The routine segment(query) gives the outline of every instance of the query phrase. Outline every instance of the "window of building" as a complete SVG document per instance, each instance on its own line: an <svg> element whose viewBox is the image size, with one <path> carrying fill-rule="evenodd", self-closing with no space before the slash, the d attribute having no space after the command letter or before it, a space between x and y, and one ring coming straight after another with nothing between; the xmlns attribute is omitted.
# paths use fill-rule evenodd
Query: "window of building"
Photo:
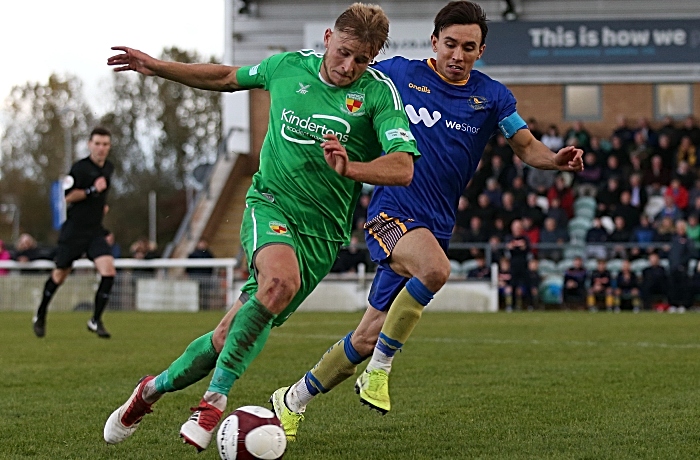
<svg viewBox="0 0 700 460"><path fill-rule="evenodd" d="M602 116L601 86L597 85L566 85L564 89L564 116L566 120L600 120Z"/></svg>
<svg viewBox="0 0 700 460"><path fill-rule="evenodd" d="M676 118L682 118L692 113L692 101L693 99L692 88L690 84L659 84L655 86L654 100L655 106L655 117L658 119L668 116Z"/></svg>

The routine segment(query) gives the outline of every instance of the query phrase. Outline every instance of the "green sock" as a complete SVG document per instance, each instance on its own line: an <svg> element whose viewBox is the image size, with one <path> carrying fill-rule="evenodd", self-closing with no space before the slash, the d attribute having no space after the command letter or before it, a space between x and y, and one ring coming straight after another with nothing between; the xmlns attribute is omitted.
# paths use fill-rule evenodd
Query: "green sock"
<svg viewBox="0 0 700 460"><path fill-rule="evenodd" d="M272 322L276 316L257 300L253 294L236 314L232 323L222 351L217 361L214 375L208 391L219 393L227 396L235 380L240 377L245 370L262 349L269 335L272 326Z"/></svg>
<svg viewBox="0 0 700 460"><path fill-rule="evenodd" d="M164 371L155 378L155 390L161 393L171 392L183 389L206 377L215 366L218 356L212 342L213 331L196 339L188 346L183 354L179 357Z"/></svg>

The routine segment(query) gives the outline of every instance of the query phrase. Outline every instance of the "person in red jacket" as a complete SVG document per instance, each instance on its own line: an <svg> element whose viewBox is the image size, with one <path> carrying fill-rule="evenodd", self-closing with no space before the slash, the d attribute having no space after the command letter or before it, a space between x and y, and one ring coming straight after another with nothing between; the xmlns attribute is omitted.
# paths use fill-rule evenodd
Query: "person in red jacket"
<svg viewBox="0 0 700 460"><path fill-rule="evenodd" d="M689 195L687 190L681 183L679 179L675 178L671 182L669 188L668 186L665 192L665 196L669 196L672 197L675 204L679 209L684 210L686 209L689 203Z"/></svg>

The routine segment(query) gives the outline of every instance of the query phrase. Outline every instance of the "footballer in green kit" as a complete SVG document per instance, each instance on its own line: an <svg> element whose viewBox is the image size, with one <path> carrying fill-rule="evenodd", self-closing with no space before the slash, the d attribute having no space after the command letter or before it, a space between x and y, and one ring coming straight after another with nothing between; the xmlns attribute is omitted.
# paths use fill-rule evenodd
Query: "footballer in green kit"
<svg viewBox="0 0 700 460"><path fill-rule="evenodd" d="M349 240L352 215L363 183L379 185L409 185L413 174L413 161L419 156L398 91L384 74L367 67L386 44L388 37L388 20L379 6L355 3L339 16L332 30L326 30L324 37L326 52L322 55L307 51L275 55L254 66L239 67L211 64L186 64L157 60L133 48L113 47L123 52L107 60L118 71L132 70L148 76L158 76L196 88L219 91L262 88L270 92L271 105L268 129L260 154L260 168L246 197L246 207L241 228L241 240L249 260L251 276L243 288L241 297L213 331L193 341L181 356L159 375L146 377L140 381L127 401L110 415L104 427L104 438L109 443L121 442L131 435L156 401L164 394L182 389L204 378L214 369L210 386L192 415L181 427L180 434L184 441L201 450L207 447L225 408L231 387L263 347L272 327L281 325L330 270L340 246Z"/></svg>

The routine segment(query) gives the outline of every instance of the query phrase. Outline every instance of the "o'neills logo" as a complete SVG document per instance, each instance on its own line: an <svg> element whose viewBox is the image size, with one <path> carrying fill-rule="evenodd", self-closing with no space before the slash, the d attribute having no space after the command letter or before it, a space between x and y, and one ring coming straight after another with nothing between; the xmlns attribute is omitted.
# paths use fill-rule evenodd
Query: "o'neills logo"
<svg viewBox="0 0 700 460"><path fill-rule="evenodd" d="M408 86L409 88L417 90L421 92L427 93L429 94L431 93L430 89L426 86L420 86L413 83L409 83Z"/></svg>

